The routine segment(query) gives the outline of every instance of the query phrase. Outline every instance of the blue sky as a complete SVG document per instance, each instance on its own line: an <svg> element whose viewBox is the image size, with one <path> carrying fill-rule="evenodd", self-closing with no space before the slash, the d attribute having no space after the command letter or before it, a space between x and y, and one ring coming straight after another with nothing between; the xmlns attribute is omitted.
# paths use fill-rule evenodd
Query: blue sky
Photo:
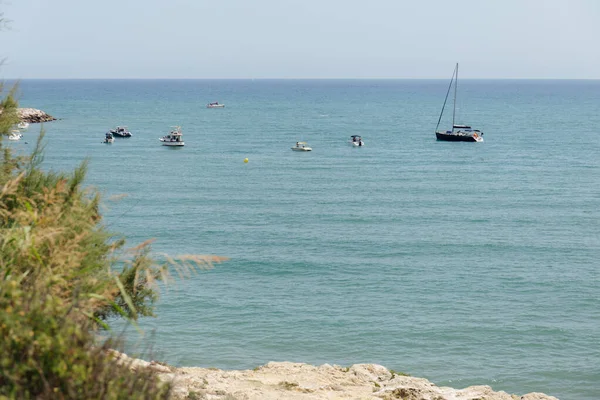
<svg viewBox="0 0 600 400"><path fill-rule="evenodd" d="M387 78L449 78L455 62L461 63L461 78L557 78L600 79L600 0L360 0L111 0L93 1L71 0L0 0L0 9L11 22L10 29L0 32L0 58L7 59L0 69L0 78Z"/></svg>

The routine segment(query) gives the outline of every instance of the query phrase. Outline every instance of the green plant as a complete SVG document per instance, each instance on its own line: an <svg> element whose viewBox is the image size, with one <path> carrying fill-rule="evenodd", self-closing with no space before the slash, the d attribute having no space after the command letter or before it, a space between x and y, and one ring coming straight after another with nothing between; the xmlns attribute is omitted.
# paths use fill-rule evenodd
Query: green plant
<svg viewBox="0 0 600 400"><path fill-rule="evenodd" d="M151 258L149 241L129 251L124 250L125 240L105 230L99 210L100 198L99 192L83 187L88 163L83 163L70 174L42 170L40 166L43 160L43 131L29 157L15 157L10 149L2 146L2 134L6 134L15 122L17 105L12 89L0 103L0 243L0 399L167 399L171 391L170 383L161 382L153 371L133 369L126 363L115 358L109 349L119 345L113 339L98 344L95 333L99 328L110 328L107 322L113 315L134 321L140 317L153 315L153 308L157 295L156 282L168 279L171 266L178 274L186 274L197 268L210 268L214 262L223 261L224 257L185 255L177 259L164 257L165 261L159 264Z"/></svg>
<svg viewBox="0 0 600 400"><path fill-rule="evenodd" d="M110 340L99 346L95 345L90 320L73 318L73 308L65 308L64 300L52 295L48 283L38 285L36 290L26 290L20 285L19 278L5 274L0 284L0 327L0 398L19 399L168 399L171 391L170 384L161 382L151 371L132 371L126 363L119 362L108 350L114 343Z"/></svg>
<svg viewBox="0 0 600 400"><path fill-rule="evenodd" d="M396 371L392 369L390 369L391 376L392 380L395 376L405 376L410 377L411 375L401 372Z"/></svg>
<svg viewBox="0 0 600 400"><path fill-rule="evenodd" d="M189 391L188 396L187 394L186 400L201 400L205 398L205 396L201 393L194 391Z"/></svg>
<svg viewBox="0 0 600 400"><path fill-rule="evenodd" d="M299 384L295 382L294 382L283 381L279 383L279 385L287 390L294 390L298 388L299 386Z"/></svg>

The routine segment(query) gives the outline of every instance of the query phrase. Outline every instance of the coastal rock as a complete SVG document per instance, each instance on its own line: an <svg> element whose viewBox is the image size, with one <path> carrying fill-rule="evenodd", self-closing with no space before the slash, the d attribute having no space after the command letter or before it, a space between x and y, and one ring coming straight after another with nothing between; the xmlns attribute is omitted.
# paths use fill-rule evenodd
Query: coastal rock
<svg viewBox="0 0 600 400"><path fill-rule="evenodd" d="M37 123L53 121L57 119L41 110L31 108L20 108L16 110L21 121L32 123Z"/></svg>
<svg viewBox="0 0 600 400"><path fill-rule="evenodd" d="M307 400L344 399L379 400L484 400L558 400L557 398L540 393L532 393L520 396L492 390L490 386L473 386L463 389L455 389L448 387L439 387L427 380L398 374L380 365L372 364L358 364L348 367L333 366L326 364L319 367L301 363L283 362L272 362L251 370L231 370L226 371L213 368L185 367L178 368L159 363L132 359L123 354L115 352L119 360L137 368L144 366L154 370L160 378L174 384L174 398L179 400L190 399L221 400Z"/></svg>

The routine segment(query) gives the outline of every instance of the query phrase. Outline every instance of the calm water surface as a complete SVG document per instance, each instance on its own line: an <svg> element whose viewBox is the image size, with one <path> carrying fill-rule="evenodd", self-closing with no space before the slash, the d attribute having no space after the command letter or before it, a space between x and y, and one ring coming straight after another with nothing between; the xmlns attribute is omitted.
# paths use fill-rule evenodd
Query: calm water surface
<svg viewBox="0 0 600 400"><path fill-rule="evenodd" d="M26 81L21 83L21 105L43 109L61 120L47 124L47 168L70 169L88 156L91 160L89 182L106 194L106 225L127 237L131 246L154 237L153 250L173 255L190 253L227 255L232 260L195 275L162 292L157 318L144 321L145 338L129 333L130 350L151 348L156 357L176 365L247 369L273 360L334 364L377 363L456 388L480 383L513 393L543 392L565 399L600 399L600 295L598 265L600 254L600 81L460 81L457 120L484 131L484 144L436 142L433 132L448 84L443 80L367 81ZM186 148L163 148L157 140L173 125L182 125ZM105 131L116 125L128 125L134 136L108 145L101 144ZM39 126L32 126L26 134L28 142L13 145L23 150L30 149ZM367 146L354 149L346 143L351 134L362 134ZM314 147L311 153L291 152L290 147L301 139ZM225 109L205 109L210 100L227 104ZM128 194L118 202L107 200L117 194Z"/></svg>

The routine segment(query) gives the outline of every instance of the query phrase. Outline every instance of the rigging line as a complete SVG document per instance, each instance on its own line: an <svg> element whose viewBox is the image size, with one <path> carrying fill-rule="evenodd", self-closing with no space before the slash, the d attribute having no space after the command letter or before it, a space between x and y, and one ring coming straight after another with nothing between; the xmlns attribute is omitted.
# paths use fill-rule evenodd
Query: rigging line
<svg viewBox="0 0 600 400"><path fill-rule="evenodd" d="M138 198L136 202L118 216L116 218L117 221L121 219L124 215L128 213L138 205L141 200L141 198ZM113 223L109 223L111 224L106 224L107 229L108 228L114 225Z"/></svg>
<svg viewBox="0 0 600 400"><path fill-rule="evenodd" d="M445 99L438 121L437 125L436 126L436 132L438 128L441 121L441 120L445 106L446 105L450 90L451 90L452 84L453 83L456 72L456 68L455 68L449 85Z"/></svg>

